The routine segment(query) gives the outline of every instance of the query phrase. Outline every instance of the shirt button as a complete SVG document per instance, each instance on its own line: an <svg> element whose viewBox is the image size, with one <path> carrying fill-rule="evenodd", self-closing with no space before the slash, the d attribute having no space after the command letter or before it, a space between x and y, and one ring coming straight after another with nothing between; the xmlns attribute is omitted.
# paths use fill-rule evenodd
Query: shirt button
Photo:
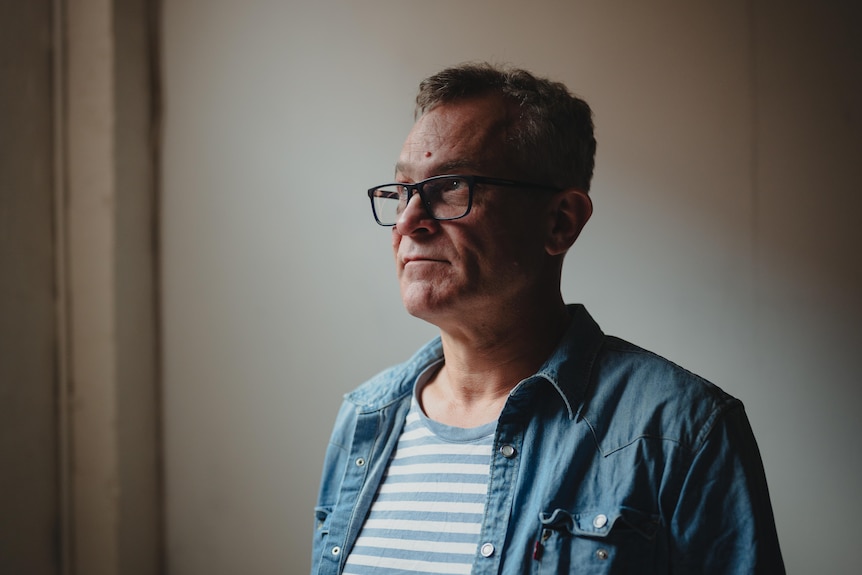
<svg viewBox="0 0 862 575"><path fill-rule="evenodd" d="M605 527L608 521L607 516L603 514L599 514L594 518L593 522L593 526L598 529Z"/></svg>
<svg viewBox="0 0 862 575"><path fill-rule="evenodd" d="M360 467L364 466L366 462L364 458L360 457L361 458L357 458L355 462L356 466Z"/></svg>
<svg viewBox="0 0 862 575"><path fill-rule="evenodd" d="M338 546L334 546L331 550L331 554L334 556L338 556L340 554L341 548Z"/></svg>
<svg viewBox="0 0 862 575"><path fill-rule="evenodd" d="M607 550L603 549L600 549L596 551L596 555L598 559L603 560L607 560L609 556L609 554Z"/></svg>
<svg viewBox="0 0 862 575"><path fill-rule="evenodd" d="M509 459L515 456L515 449L512 445L506 444L500 447L500 452L505 458Z"/></svg>
<svg viewBox="0 0 862 575"><path fill-rule="evenodd" d="M486 558L492 556L495 550L494 545L490 543L484 543L481 548L481 555Z"/></svg>

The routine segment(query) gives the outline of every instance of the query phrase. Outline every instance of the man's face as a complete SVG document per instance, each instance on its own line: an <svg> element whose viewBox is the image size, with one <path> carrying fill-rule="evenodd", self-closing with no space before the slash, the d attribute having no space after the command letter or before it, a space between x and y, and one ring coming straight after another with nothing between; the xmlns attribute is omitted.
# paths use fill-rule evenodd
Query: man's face
<svg viewBox="0 0 862 575"><path fill-rule="evenodd" d="M523 304L524 299L545 293L536 286L546 281L547 255L544 249L546 193L477 184L472 211L462 219L440 222L430 218L415 195L393 228L393 246L403 302L409 313L440 326L466 320L481 320L483 312L497 314L507 306ZM505 144L507 107L499 97L485 97L437 106L417 121L403 146L397 166L396 181L410 183L443 174L459 174L516 179L522 179L508 156Z"/></svg>

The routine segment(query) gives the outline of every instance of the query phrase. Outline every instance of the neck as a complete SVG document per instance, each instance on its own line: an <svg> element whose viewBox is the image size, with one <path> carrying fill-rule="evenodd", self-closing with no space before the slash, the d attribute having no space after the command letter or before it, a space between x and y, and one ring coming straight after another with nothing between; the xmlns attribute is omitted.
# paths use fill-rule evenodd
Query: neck
<svg viewBox="0 0 862 575"><path fill-rule="evenodd" d="M441 330L445 363L438 373L423 389L420 397L424 411L431 419L459 427L473 427L496 420L510 392L520 381L536 372L554 349L568 324L570 318L561 298L556 305L526 310L506 310L482 321L474 321L469 325Z"/></svg>

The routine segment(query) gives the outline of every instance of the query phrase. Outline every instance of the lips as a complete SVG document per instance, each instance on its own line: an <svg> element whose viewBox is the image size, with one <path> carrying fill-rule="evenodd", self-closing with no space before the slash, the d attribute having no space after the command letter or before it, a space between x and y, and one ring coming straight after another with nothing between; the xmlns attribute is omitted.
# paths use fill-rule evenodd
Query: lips
<svg viewBox="0 0 862 575"><path fill-rule="evenodd" d="M420 263L424 262L429 263L446 263L447 260L430 256L420 255L414 255L412 256L406 256L402 257L402 262L405 266L411 263Z"/></svg>

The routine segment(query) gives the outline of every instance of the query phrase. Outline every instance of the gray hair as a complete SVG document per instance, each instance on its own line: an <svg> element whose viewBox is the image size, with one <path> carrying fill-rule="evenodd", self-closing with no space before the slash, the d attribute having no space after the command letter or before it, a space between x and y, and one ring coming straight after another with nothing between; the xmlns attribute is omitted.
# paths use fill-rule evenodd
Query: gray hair
<svg viewBox="0 0 862 575"><path fill-rule="evenodd" d="M487 63L469 63L446 69L423 80L416 98L415 118L429 111L439 104L451 103L479 96L498 94L517 107L519 113L510 127L509 143L522 170L545 183L563 188L572 187L588 193L594 169L596 145L591 109L584 100L574 95L561 83L538 77L523 69L497 67Z"/></svg>

